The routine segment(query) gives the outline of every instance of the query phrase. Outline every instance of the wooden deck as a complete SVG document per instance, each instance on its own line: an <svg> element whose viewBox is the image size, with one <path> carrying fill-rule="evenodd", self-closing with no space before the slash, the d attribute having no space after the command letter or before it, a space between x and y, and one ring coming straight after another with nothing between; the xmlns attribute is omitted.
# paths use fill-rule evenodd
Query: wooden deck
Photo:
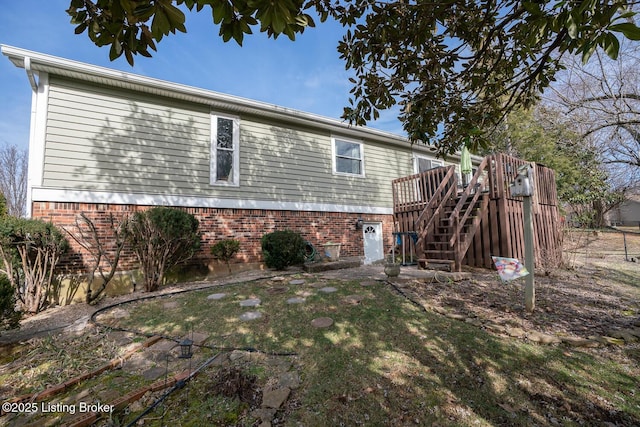
<svg viewBox="0 0 640 427"><path fill-rule="evenodd" d="M515 180L519 166L529 163L523 160L501 154L487 156L482 162L466 188L461 189L453 166L443 167L394 180L392 184L395 221L395 231L402 233L415 232L418 236L417 242L410 241L411 249L423 260L450 262L453 270L460 271L462 265L466 265L490 268L492 264L491 256L514 257L524 261L523 213L522 198L510 196L508 184ZM554 171L541 165L534 165L535 193L533 197L534 238L536 265L553 265L561 261L562 232L559 219Z"/></svg>

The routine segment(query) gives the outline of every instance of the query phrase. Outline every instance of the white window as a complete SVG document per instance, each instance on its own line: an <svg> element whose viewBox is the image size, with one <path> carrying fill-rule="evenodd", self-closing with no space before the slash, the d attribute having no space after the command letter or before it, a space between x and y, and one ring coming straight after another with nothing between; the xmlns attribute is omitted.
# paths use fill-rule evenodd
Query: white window
<svg viewBox="0 0 640 427"><path fill-rule="evenodd" d="M365 176L364 167L364 155L363 144L360 142L336 138L332 138L333 162L333 170L334 174L349 175L363 177Z"/></svg>
<svg viewBox="0 0 640 427"><path fill-rule="evenodd" d="M239 117L221 115L212 113L211 118L211 132L212 138L211 143L210 166L210 183L217 185L239 186Z"/></svg>
<svg viewBox="0 0 640 427"><path fill-rule="evenodd" d="M444 162L441 160L437 160L422 156L417 155L414 157L415 161L414 165L415 173L421 173L434 168L444 166Z"/></svg>

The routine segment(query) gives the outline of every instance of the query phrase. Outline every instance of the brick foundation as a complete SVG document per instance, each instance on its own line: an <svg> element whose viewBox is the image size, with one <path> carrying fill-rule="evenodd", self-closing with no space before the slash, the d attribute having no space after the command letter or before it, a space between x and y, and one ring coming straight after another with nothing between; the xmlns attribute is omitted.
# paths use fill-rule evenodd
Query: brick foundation
<svg viewBox="0 0 640 427"><path fill-rule="evenodd" d="M341 243L341 257L364 256L362 229L356 229L356 222L359 217L366 221L383 223L384 248L385 254L390 247L393 219L392 215L373 215L353 213L264 210L201 208L182 208L199 219L202 236L202 247L194 259L196 263L208 265L213 261L210 252L211 246L220 240L233 238L240 241L240 251L231 263L262 263L260 238L265 234L277 230L291 229L298 232L320 252L323 244L330 241ZM34 202L32 206L32 217L50 221L57 226L73 231L77 216L83 212L96 224L103 238L107 239L110 214L116 219L134 212L148 209L151 206L103 204L48 202ZM83 273L87 253L75 242L70 237L71 251L62 259L61 268L66 273ZM130 250L125 250L120 263L120 270L130 270L136 268L136 258Z"/></svg>

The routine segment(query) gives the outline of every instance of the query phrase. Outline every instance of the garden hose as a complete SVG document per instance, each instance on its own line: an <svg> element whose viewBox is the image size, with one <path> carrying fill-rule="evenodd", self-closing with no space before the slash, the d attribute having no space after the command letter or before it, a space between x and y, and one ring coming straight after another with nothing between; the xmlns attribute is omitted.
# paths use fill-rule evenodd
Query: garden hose
<svg viewBox="0 0 640 427"><path fill-rule="evenodd" d="M317 254L317 252L315 248L311 242L307 241L305 241L304 257L306 262L310 262L314 260L314 259Z"/></svg>

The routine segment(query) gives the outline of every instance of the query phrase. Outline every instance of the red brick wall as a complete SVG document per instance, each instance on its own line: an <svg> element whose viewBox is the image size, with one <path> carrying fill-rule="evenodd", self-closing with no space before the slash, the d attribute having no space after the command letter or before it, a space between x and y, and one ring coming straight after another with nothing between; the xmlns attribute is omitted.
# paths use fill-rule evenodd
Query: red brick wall
<svg viewBox="0 0 640 427"><path fill-rule="evenodd" d="M393 215L374 215L350 213L265 210L201 208L183 208L199 220L202 237L202 246L195 258L198 263L208 264L211 260L210 247L218 241L232 238L240 241L240 251L233 262L257 263L262 261L260 239L264 234L277 230L289 229L299 232L321 252L322 244L330 241L341 243L341 256L364 256L362 229L356 230L356 222L359 217L366 221L383 223L384 246L385 252L390 248ZM148 209L148 206L100 204L50 202L33 202L32 217L51 221L56 225L73 232L77 216L82 212L94 222L100 231L102 238L107 240L111 237L108 232L110 214L116 219L136 211ZM62 268L67 272L81 272L88 255L73 239L69 238L72 249L61 262ZM136 267L136 260L131 251L125 250L120 263L120 270L129 270Z"/></svg>

